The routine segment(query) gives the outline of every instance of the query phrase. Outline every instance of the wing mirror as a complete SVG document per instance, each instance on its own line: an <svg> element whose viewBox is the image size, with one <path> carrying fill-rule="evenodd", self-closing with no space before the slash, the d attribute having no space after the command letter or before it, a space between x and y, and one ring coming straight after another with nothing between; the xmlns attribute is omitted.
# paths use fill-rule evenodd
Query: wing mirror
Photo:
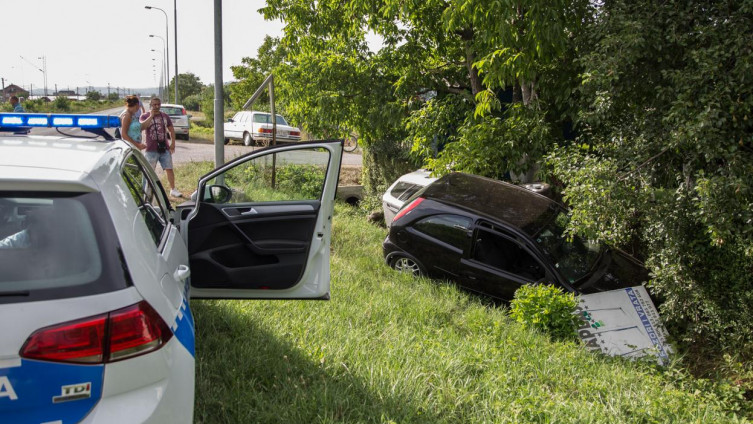
<svg viewBox="0 0 753 424"><path fill-rule="evenodd" d="M228 187L221 185L213 185L206 187L203 201L209 203L213 203L218 204L227 203L232 197L232 191Z"/></svg>

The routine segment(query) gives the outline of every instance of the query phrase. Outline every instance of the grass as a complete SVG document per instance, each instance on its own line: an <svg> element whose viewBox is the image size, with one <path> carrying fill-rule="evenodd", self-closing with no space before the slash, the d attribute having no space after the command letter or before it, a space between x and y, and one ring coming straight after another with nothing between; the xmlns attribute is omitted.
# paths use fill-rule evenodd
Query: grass
<svg viewBox="0 0 753 424"><path fill-rule="evenodd" d="M731 414L735 393L699 383L653 365L596 355L572 343L552 343L547 336L525 330L507 316L506 309L494 307L445 283L396 273L383 264L381 247L386 230L367 223L360 211L338 204L334 218L331 265L331 301L191 301L197 328L197 371L195 420L199 423L338 423L581 423L740 422L745 420ZM194 178L211 167L206 164L190 164L177 169L179 180Z"/></svg>

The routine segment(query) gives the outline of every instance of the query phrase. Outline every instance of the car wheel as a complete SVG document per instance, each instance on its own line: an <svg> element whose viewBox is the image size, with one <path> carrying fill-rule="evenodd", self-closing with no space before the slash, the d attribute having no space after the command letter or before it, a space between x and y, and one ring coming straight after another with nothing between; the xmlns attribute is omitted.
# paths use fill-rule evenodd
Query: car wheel
<svg viewBox="0 0 753 424"><path fill-rule="evenodd" d="M187 132L184 136L184 140L188 141L190 138L189 132L188 134Z"/></svg>
<svg viewBox="0 0 753 424"><path fill-rule="evenodd" d="M228 138L224 138L224 144L227 145L230 141L230 139Z"/></svg>
<svg viewBox="0 0 753 424"><path fill-rule="evenodd" d="M246 146L252 146L253 142L253 141L249 133L245 132L243 136L243 144Z"/></svg>
<svg viewBox="0 0 753 424"><path fill-rule="evenodd" d="M390 263L391 267L397 271L404 273L408 273L414 276L420 276L425 274L425 273L421 265L415 260L406 256L400 254L396 254L391 260Z"/></svg>

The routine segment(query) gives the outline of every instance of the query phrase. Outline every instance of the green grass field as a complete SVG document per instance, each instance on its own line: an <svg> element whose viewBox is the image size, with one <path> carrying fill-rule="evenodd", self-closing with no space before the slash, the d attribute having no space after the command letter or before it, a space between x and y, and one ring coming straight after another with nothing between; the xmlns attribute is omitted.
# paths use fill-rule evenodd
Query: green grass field
<svg viewBox="0 0 753 424"><path fill-rule="evenodd" d="M506 309L490 306L446 283L400 275L383 264L381 244L387 231L367 223L361 211L338 204L334 219L331 267L331 301L192 301L197 333L196 423L646 423L745 422L733 415L735 391L712 388L712 384L681 376L678 371L593 354L572 343L552 343L546 336L527 331L507 317ZM179 181L194 178L210 166L194 163L177 169Z"/></svg>

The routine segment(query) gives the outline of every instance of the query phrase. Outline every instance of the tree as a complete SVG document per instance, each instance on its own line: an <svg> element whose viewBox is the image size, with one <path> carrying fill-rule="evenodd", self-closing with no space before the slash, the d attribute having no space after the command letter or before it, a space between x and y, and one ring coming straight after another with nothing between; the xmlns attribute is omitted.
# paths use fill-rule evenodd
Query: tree
<svg viewBox="0 0 753 424"><path fill-rule="evenodd" d="M86 94L86 99L89 100L97 101L102 99L102 94L98 91L88 91Z"/></svg>
<svg viewBox="0 0 753 424"><path fill-rule="evenodd" d="M112 101L117 101L120 97L118 93L116 92L112 92L107 96L107 100Z"/></svg>
<svg viewBox="0 0 753 424"><path fill-rule="evenodd" d="M672 332L695 348L718 355L730 353L750 359L753 354L753 289L749 280L753 272L753 80L753 52L749 40L753 11L749 3L731 0L711 3L654 2L642 0L618 0L604 3L581 43L582 82L578 90L579 101L577 119L581 136L576 144L556 148L549 157L557 177L566 185L565 198L573 209L570 230L619 245L636 245L653 274L651 288L665 299L661 310L672 326Z"/></svg>
<svg viewBox="0 0 753 424"><path fill-rule="evenodd" d="M196 75L192 73L182 73L177 75L179 95L182 98L201 93L204 86ZM170 82L168 88L168 93L174 93L176 77L173 77Z"/></svg>

